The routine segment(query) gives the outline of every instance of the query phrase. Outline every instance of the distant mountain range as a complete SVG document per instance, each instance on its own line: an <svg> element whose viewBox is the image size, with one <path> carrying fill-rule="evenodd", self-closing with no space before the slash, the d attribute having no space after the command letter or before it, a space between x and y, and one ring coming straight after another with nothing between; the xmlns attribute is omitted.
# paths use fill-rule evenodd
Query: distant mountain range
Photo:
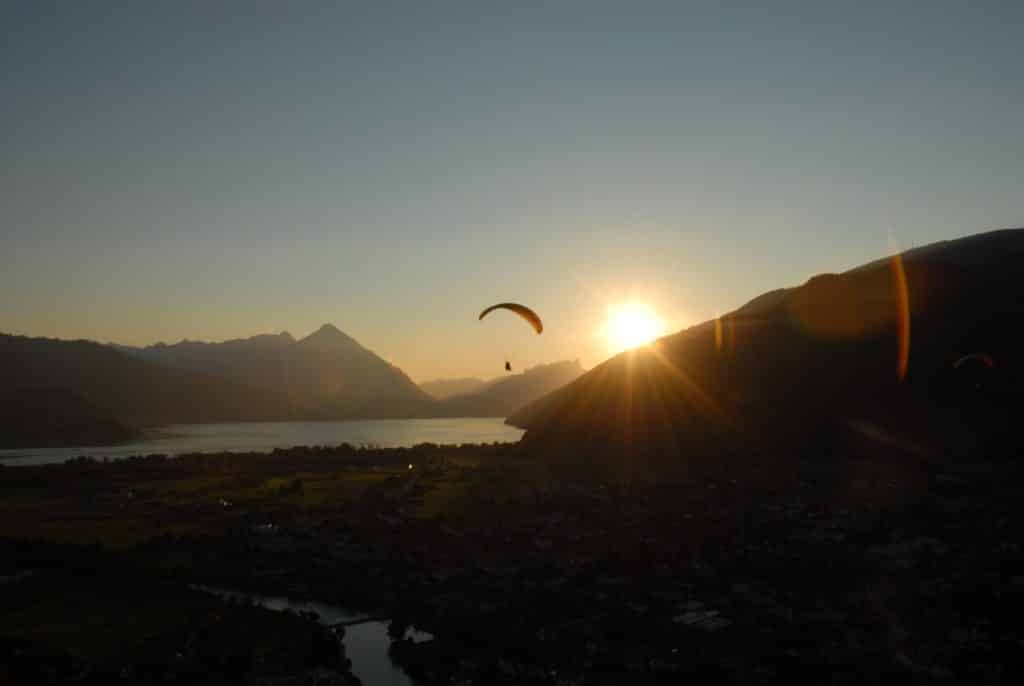
<svg viewBox="0 0 1024 686"><path fill-rule="evenodd" d="M479 391L490 382L474 377L464 377L462 378L438 379L420 383L420 388L436 399L444 400L453 396L471 393ZM497 381L499 379L492 379L491 382Z"/></svg>
<svg viewBox="0 0 1024 686"><path fill-rule="evenodd" d="M287 333L211 343L193 341L138 347L6 335L0 334L0 376L5 390L0 396L0 410L8 418L0 423L0 447L102 444L129 438L140 428L171 424L245 421L476 416L503 416L577 376L582 370L568 362L544 366L476 387L476 391L440 400L421 389L406 374L328 323L312 334L298 341ZM39 415L33 423L24 419L26 408Z"/></svg>
<svg viewBox="0 0 1024 686"><path fill-rule="evenodd" d="M686 466L731 455L747 458L800 451L821 455L862 442L870 451L899 450L919 456L1004 451L1021 444L1018 427L1024 366L1024 229L992 232L923 247L838 274L817 275L801 286L768 292L729 314L665 337L651 345L617 355L566 386L512 413L507 422L528 429L522 443L527 449L613 468L628 479L656 472L654 466ZM963 356L978 351L991 356L993 367L954 365Z"/></svg>
<svg viewBox="0 0 1024 686"><path fill-rule="evenodd" d="M283 417L310 419L408 417L429 416L436 401L423 391L403 372L364 347L332 325L326 324L312 334L297 341L288 333L255 336L251 338L214 343L184 341L171 345L159 344L143 348L120 347L122 351L143 360L166 367L201 373L279 396Z"/></svg>
<svg viewBox="0 0 1024 686"><path fill-rule="evenodd" d="M483 383L472 392L450 396L442 402L439 412L447 416L480 416L505 417L530 402L574 380L584 373L582 366L576 361L564 361L532 367L519 374L513 374Z"/></svg>
<svg viewBox="0 0 1024 686"><path fill-rule="evenodd" d="M0 335L0 377L4 388L12 392L9 399L30 391L60 389L80 398L98 413L130 426L143 427L175 423L231 421L242 418L264 420L287 416L287 410L280 395L207 374L162 366L99 343L81 340L73 341Z"/></svg>

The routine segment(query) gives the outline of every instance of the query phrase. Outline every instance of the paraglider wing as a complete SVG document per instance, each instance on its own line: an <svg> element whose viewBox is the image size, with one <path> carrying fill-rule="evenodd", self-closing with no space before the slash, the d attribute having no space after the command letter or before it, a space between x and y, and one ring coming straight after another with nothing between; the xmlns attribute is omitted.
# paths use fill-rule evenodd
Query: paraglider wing
<svg viewBox="0 0 1024 686"><path fill-rule="evenodd" d="M500 303L490 306L481 312L478 319L481 320L491 312L497 309L507 309L517 314L529 323L535 330L538 335L543 332L543 324L539 316L531 309L523 305L515 303Z"/></svg>
<svg viewBox="0 0 1024 686"><path fill-rule="evenodd" d="M991 355L983 353L974 353L965 355L957 360L956 361L953 366L956 369L967 363L974 361L980 362L990 369L995 366L995 362Z"/></svg>

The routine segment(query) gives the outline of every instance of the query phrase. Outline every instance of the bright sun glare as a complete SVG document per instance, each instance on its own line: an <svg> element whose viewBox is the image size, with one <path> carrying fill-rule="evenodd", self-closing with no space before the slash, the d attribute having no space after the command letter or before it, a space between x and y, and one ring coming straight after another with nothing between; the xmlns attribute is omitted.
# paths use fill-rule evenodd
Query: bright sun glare
<svg viewBox="0 0 1024 686"><path fill-rule="evenodd" d="M636 302L609 306L606 324L606 334L610 350L613 354L646 344L663 335L666 328L664 321L658 316L652 307L646 304Z"/></svg>

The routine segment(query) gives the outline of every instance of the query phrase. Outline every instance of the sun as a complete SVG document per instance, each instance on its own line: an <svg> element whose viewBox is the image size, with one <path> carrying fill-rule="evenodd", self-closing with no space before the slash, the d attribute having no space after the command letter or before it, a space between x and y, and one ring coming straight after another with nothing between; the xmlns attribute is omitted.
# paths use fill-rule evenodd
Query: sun
<svg viewBox="0 0 1024 686"><path fill-rule="evenodd" d="M666 329L664 322L649 304L632 302L609 306L605 328L605 332L610 350L613 354L646 344L663 335Z"/></svg>

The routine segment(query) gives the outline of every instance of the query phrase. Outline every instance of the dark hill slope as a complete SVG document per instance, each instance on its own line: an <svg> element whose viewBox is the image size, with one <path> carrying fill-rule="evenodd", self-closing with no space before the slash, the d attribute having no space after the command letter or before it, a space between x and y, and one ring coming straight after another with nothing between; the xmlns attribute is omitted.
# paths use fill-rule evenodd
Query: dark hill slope
<svg viewBox="0 0 1024 686"><path fill-rule="evenodd" d="M106 445L126 441L137 437L139 433L97 410L79 396L63 389L29 388L0 388L0 449L39 447Z"/></svg>
<svg viewBox="0 0 1024 686"><path fill-rule="evenodd" d="M191 423L282 418L288 413L277 395L238 384L221 378L185 370L169 368L134 357L109 346L87 341L72 341L4 335L0 334L0 384L9 389L64 389L79 397L99 414L133 426L153 426L174 423Z"/></svg>
<svg viewBox="0 0 1024 686"><path fill-rule="evenodd" d="M1024 230L1005 230L927 246L902 255L909 302L909 351L905 380L900 381L901 302L897 260L881 260L842 274L816 276L800 287L767 293L733 313L664 338L650 346L616 356L564 388L512 416L509 421L528 429L523 445L585 461L605 456L627 476L644 474L652 464L684 464L702 457L751 454L777 449L824 449L857 435L919 454L1005 449L1015 440L1011 417L1018 407L1024 337L1020 323L1024 304ZM963 353L989 352L998 362L980 383L968 382L952 366Z"/></svg>

